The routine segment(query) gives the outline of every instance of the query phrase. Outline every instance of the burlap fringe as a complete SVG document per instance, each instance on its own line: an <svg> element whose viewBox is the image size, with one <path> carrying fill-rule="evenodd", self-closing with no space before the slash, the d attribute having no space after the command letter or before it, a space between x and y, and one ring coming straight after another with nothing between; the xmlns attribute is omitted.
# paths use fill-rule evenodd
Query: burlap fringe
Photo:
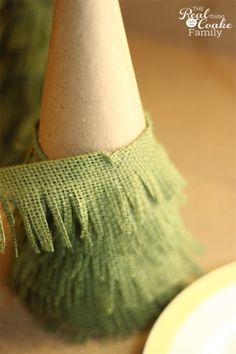
<svg viewBox="0 0 236 354"><path fill-rule="evenodd" d="M80 341L86 338L96 336L102 337L121 335L127 335L137 328L144 328L180 290L186 283L191 275L199 275L199 269L195 264L193 256L198 246L182 223L178 210L184 199L182 192L184 181L170 161L165 151L153 137L149 119L146 130L132 144L111 154L100 152L87 154L75 157L51 161L46 160L36 141L30 163L0 170L0 201L9 222L17 254L17 243L20 256L16 260L12 271L11 282L14 289L34 314L46 320L47 325L62 329ZM1 224L1 251L5 249L5 230ZM19 229L15 228L17 219L23 224Z"/></svg>
<svg viewBox="0 0 236 354"><path fill-rule="evenodd" d="M23 222L25 231L29 242L36 253L43 251L53 252L55 236L60 238L62 246L72 249L73 237L81 237L90 249L93 245L94 239L98 241L106 237L107 229L106 224L110 223L112 227L128 237L131 235L139 240L140 236L136 235L137 221L142 218L145 223L146 215L155 212L156 207L163 208L165 203L179 203L184 201L181 190L184 185L184 181L174 168L162 147L156 143L148 147L148 157L140 148L146 148L142 143L132 156L133 151L123 149L123 157L115 153L110 155L102 153L89 154L85 156L52 161L46 161L0 169L0 200L14 239L15 251L17 255L17 232L15 226L15 219L19 216ZM4 252L6 244L6 239L2 220L1 219L0 238L0 251ZM73 235L73 225L80 223L80 234ZM84 173L85 168L92 170ZM91 173L95 173L95 180ZM93 225L92 230L89 224Z"/></svg>

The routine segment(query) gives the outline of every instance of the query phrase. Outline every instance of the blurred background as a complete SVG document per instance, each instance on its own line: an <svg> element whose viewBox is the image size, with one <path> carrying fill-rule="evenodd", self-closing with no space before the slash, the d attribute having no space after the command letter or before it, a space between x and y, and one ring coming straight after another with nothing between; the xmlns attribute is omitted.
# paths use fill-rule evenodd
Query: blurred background
<svg viewBox="0 0 236 354"><path fill-rule="evenodd" d="M236 259L236 93L236 1L177 1L121 0L120 4L134 67L144 108L152 114L157 139L164 145L172 160L188 183L185 192L188 201L182 209L184 221L195 237L206 247L206 251L200 258L200 263L206 272ZM38 118L52 13L51 0L3 0L0 4L1 14L1 95L0 110L1 114L0 129L1 152L0 157L1 165L9 165L21 161L31 141L33 128ZM17 302L8 299L11 311L6 307L1 308L2 321L5 329L1 339L2 352L12 354L75 353L75 348L70 349L39 330ZM194 6L210 7L211 13L223 15L232 24L234 28L223 30L220 38L212 37L189 37L185 22L178 19L180 9ZM80 349L76 346L76 353L99 353L103 354L140 353L147 333L135 335L122 343L93 344L89 343ZM4 255L5 260L1 269L3 275L6 267L8 255ZM18 328L14 335L12 340L12 328Z"/></svg>
<svg viewBox="0 0 236 354"><path fill-rule="evenodd" d="M235 25L236 2L228 0L223 1L205 0L199 2L190 0L185 1L179 0L121 0L120 4L126 29L129 32L143 35L154 38L159 42L168 42L173 45L179 46L188 45L206 49L231 55L235 55L235 27L231 30L224 32L220 39L216 40L215 38L204 37L203 36L199 42L199 38L190 37L186 35L186 28L178 18L180 17L179 12L181 8L191 8L194 6L202 6L206 9L210 9L210 14L224 15L227 21Z"/></svg>
<svg viewBox="0 0 236 354"><path fill-rule="evenodd" d="M183 210L183 215L185 222L193 233L206 247L206 251L201 260L202 265L208 270L236 259L236 118L236 1L204 1L198 2L190 1L120 1L132 58L144 108L148 109L152 114L157 138L164 144L170 156L187 181L187 187L185 191L188 201ZM212 14L224 15L227 22L233 23L233 29L223 30L220 38L212 37L189 37L186 23L178 19L180 9L202 5L205 9L209 8Z"/></svg>

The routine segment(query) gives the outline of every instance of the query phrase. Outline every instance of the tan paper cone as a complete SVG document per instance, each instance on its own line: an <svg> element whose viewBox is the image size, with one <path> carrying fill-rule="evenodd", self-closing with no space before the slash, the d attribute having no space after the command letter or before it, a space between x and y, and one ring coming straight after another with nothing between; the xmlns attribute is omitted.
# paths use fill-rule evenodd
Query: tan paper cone
<svg viewBox="0 0 236 354"><path fill-rule="evenodd" d="M133 141L141 132L144 128L145 124L142 105L140 99L129 51L120 11L118 0L66 0L57 0L55 4L53 25L41 112L39 135L39 140L44 151L50 159L76 155L84 152L101 150L106 151L112 151Z"/></svg>

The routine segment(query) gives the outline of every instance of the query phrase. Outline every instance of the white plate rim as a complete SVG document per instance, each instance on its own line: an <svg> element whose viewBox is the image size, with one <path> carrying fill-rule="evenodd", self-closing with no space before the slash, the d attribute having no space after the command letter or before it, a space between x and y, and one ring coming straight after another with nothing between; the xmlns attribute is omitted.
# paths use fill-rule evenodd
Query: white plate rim
<svg viewBox="0 0 236 354"><path fill-rule="evenodd" d="M220 267L206 274L191 284L175 297L167 307L163 311L154 324L148 337L143 350L143 354L168 354L176 334L178 330L193 310L205 300L219 290L235 282L236 284L236 261ZM175 321L170 320L174 317Z"/></svg>

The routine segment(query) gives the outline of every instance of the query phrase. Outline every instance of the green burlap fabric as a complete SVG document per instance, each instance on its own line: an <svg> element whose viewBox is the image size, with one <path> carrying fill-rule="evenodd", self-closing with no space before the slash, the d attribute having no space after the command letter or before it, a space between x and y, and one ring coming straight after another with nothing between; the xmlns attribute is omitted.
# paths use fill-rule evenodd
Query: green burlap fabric
<svg viewBox="0 0 236 354"><path fill-rule="evenodd" d="M94 336L125 335L136 329L145 327L156 317L167 303L197 270L192 260L192 252L196 245L183 226L178 212L179 206L183 199L181 189L185 183L170 161L164 149L154 138L150 119L148 117L145 130L133 143L112 153L96 152L51 161L46 159L36 141L29 163L0 169L0 199L8 219L15 242L15 249L19 254L14 266L12 277L13 286L30 309L49 323L73 334L78 340ZM5 244L4 229L2 225L1 232L1 249L4 250ZM15 229L15 220L19 217L23 224L19 230Z"/></svg>

